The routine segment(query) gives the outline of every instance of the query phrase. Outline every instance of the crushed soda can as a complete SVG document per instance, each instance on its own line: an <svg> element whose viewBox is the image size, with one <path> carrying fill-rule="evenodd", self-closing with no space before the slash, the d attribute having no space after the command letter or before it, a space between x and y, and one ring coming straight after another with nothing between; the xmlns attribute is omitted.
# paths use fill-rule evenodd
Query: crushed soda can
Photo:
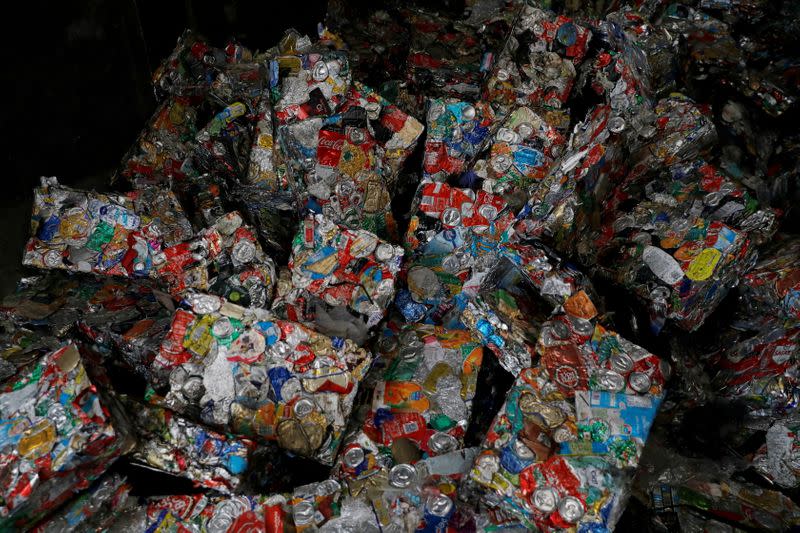
<svg viewBox="0 0 800 533"><path fill-rule="evenodd" d="M744 273L752 267L757 257L754 243L768 238L776 229L777 213L769 208L760 209L755 198L723 172L701 159L686 166L675 166L667 177L636 186L631 184L617 190L611 203L627 201L628 209L622 206L607 218L597 238L580 243L581 250L597 255L586 262L597 264L597 272L631 289L648 305L651 315L651 329L659 331L667 318L674 320L677 325L690 331L697 329Z"/></svg>
<svg viewBox="0 0 800 533"><path fill-rule="evenodd" d="M172 294L179 295L189 289L208 291L240 305L266 308L270 305L275 282L275 267L271 258L265 254L258 240L255 229L244 223L241 215L234 211L221 216L209 227L201 231L194 239L166 247L153 256L153 262L156 275L169 289Z"/></svg>
<svg viewBox="0 0 800 533"><path fill-rule="evenodd" d="M85 342L90 343L94 351L99 352L110 365L125 368L147 379L154 359L158 353L163 338L169 328L175 307L174 301L166 294L144 281L134 281L122 284L109 280L93 285L83 280L77 292L82 298L71 299L67 307L72 308L73 303L81 303L81 315L77 323L78 329Z"/></svg>
<svg viewBox="0 0 800 533"><path fill-rule="evenodd" d="M788 497L780 492L763 488L754 484L734 481L729 479L716 480L713 475L695 472L692 478L679 483L666 483L653 488L651 493L652 507L658 515L671 515L681 508L702 511L701 516L716 517L726 522L731 521L745 527L769 530L782 530L797 526L800 521L800 508ZM702 519L697 521L703 523Z"/></svg>
<svg viewBox="0 0 800 533"><path fill-rule="evenodd" d="M546 176L529 189L528 201L518 215L518 220L514 226L514 231L522 239L541 239L553 244L557 249L567 250L573 243L572 237L576 235L606 198L609 186L624 170L624 161L621 155L626 134L624 129L611 131L612 119L617 118L617 113L610 105L601 105L590 110L584 121L576 125L562 154L554 163Z"/></svg>
<svg viewBox="0 0 800 533"><path fill-rule="evenodd" d="M154 363L154 373L167 377L167 387L151 391L150 400L188 417L222 430L264 441L276 441L283 448L301 456L315 458L324 463L332 463L360 382L371 362L371 354L354 346L351 340L326 337L300 324L277 319L267 311L255 308L244 308L212 295L196 293L186 297L190 309L177 309L170 330Z"/></svg>
<svg viewBox="0 0 800 533"><path fill-rule="evenodd" d="M673 44L674 38L665 28L660 25L652 24L641 10L635 10L629 6L622 6L620 10L607 14L606 20L615 24L622 28L628 40L635 43L644 52L649 70L648 79L652 93L656 96L663 95L675 88L678 75L678 63Z"/></svg>
<svg viewBox="0 0 800 533"><path fill-rule="evenodd" d="M561 132L548 122L548 115L541 116L528 107L516 107L511 111L495 134L487 160L479 160L472 169L476 179L480 179L480 187L487 192L500 195L511 205L514 211L519 211L523 206L527 197L527 191L547 175L556 157L560 155L566 142Z"/></svg>
<svg viewBox="0 0 800 533"><path fill-rule="evenodd" d="M307 36L298 38L289 31L280 45L284 50L271 63L270 70L278 73L278 79L273 78L273 83L279 86L279 96L275 105L275 116L279 125L283 125L331 114L344 100L346 93L353 81L346 52L330 49L323 40L313 45ZM286 44L295 38L294 45Z"/></svg>
<svg viewBox="0 0 800 533"><path fill-rule="evenodd" d="M590 295L595 295L592 286L580 272L559 262L556 256L535 245L500 246L493 267L483 279L475 297L466 304L460 320L488 347L494 352L502 366L514 375L531 366L536 359L536 346L544 323L548 320L555 309L562 305L566 306L571 312L589 320L599 315Z"/></svg>
<svg viewBox="0 0 800 533"><path fill-rule="evenodd" d="M648 174L673 165L678 166L700 159L707 154L717 139L717 131L707 106L699 105L689 98L678 92L658 101L653 108L654 121L646 136L634 144L631 156L631 171L625 180L629 182L639 179Z"/></svg>
<svg viewBox="0 0 800 533"><path fill-rule="evenodd" d="M371 89L355 82L348 91L343 102L333 115L325 118L316 140L315 165L304 178L310 198L306 199L306 205L316 212L321 212L331 219L353 228L359 227L382 235L396 233L390 209L390 196L400 167L413 149L424 128L420 123L389 103Z"/></svg>
<svg viewBox="0 0 800 533"><path fill-rule="evenodd" d="M337 465L346 477L363 478L369 475L371 468L386 463L412 463L424 456L433 457L464 448L463 440L471 414L471 407L483 354L481 344L466 330L446 330L440 327L414 323L395 331L387 328L378 341L384 367L375 384L369 411L359 433L344 444ZM385 457L368 457L370 451L376 449ZM366 439L371 441L367 447L358 443Z"/></svg>
<svg viewBox="0 0 800 533"><path fill-rule="evenodd" d="M404 253L403 249L380 239L376 235L364 230L351 230L337 224L323 215L307 215L292 243L292 253L288 265L292 275L291 280L294 286L332 306L345 306L368 319L368 326L373 326L382 318L394 295L396 278Z"/></svg>
<svg viewBox="0 0 800 533"><path fill-rule="evenodd" d="M668 366L653 355L593 321L564 309L543 326L538 346L540 365L521 372L488 433L470 475L471 482L481 496L483 504L513 518L524 527L545 530L561 528L613 527L623 510L626 492L664 393Z"/></svg>
<svg viewBox="0 0 800 533"><path fill-rule="evenodd" d="M772 247L763 254L760 261L743 277L740 289L744 303L751 312L758 315L772 316L795 324L800 322L800 239L779 239L775 241Z"/></svg>
<svg viewBox="0 0 800 533"><path fill-rule="evenodd" d="M760 418L785 417L794 412L800 400L800 373L798 343L800 336L800 327L796 324L787 323L780 319L770 318L758 320L740 318L733 321L728 331L720 332L721 348L705 356L705 364L717 397L744 402L750 410L749 417Z"/></svg>
<svg viewBox="0 0 800 533"><path fill-rule="evenodd" d="M470 103L453 99L431 99L427 105L426 124L427 135L425 143L423 165L423 178L437 182L446 182L450 176L457 176L466 170L471 162L490 141L495 122L495 113L487 102Z"/></svg>
<svg viewBox="0 0 800 533"><path fill-rule="evenodd" d="M254 62L231 64L215 70L215 77L210 83L207 99L213 117L195 133L195 142L190 159L184 167L189 184L178 184L184 188L198 182L195 186L203 187L208 182L217 184L224 189L230 185L243 182L250 171L250 154L254 141L253 137L259 125L266 125L255 121L262 115L257 115L262 108L260 102L267 98L263 87L266 76L263 65Z"/></svg>
<svg viewBox="0 0 800 533"><path fill-rule="evenodd" d="M120 170L115 176L115 182L123 179L139 190L151 186L168 187L173 180L178 181L187 179L187 171L185 165L191 165L190 158L195 145L195 136L199 128L198 110L202 102L202 96L174 96L166 99L159 105L150 120L123 159Z"/></svg>
<svg viewBox="0 0 800 533"><path fill-rule="evenodd" d="M386 83L404 78L404 70L410 42L410 31L393 11L382 9L376 11L358 9L347 1L333 0L328 3L326 22L347 44L351 68L355 78L375 87L381 87Z"/></svg>
<svg viewBox="0 0 800 533"><path fill-rule="evenodd" d="M207 124L197 132L195 138L196 144L192 153L191 161L190 180L194 180L199 174L201 182L206 181L206 176L213 176L214 181L222 183L239 181L249 170L249 151L252 145L252 118L256 110L247 106L247 99L243 98L234 101L217 112ZM254 79L261 79L257 72Z"/></svg>
<svg viewBox="0 0 800 533"><path fill-rule="evenodd" d="M148 377L148 371L171 321L174 305L173 300L150 280L123 280L101 276L81 276L53 269L43 275L22 279L15 292L3 299L0 309L14 324L16 332L9 341L14 343L4 353L8 361L20 366L35 360L28 356L46 346L52 347L48 351L56 349L61 341L78 335L108 362L115 366L124 367L144 377ZM35 331L38 335L37 339L22 340Z"/></svg>
<svg viewBox="0 0 800 533"><path fill-rule="evenodd" d="M0 381L4 381L5 379L14 375L18 369L38 359L47 353L57 349L60 343L59 339L53 336L45 335L38 331L21 326L13 319L2 318L0 322Z"/></svg>
<svg viewBox="0 0 800 533"><path fill-rule="evenodd" d="M510 40L497 61L486 84L490 100L501 106L511 106L515 104L537 108L546 106L555 109L564 107L571 93L577 74L576 67L580 65L586 55L592 31L568 17L527 5L522 10Z"/></svg>
<svg viewBox="0 0 800 533"><path fill-rule="evenodd" d="M734 71L738 70L742 54L735 40L731 34L731 28L728 24L710 15L704 11L690 6L680 6L676 4L668 7L661 21L661 25L672 34L682 36L686 47L685 54L687 58L682 58L684 74L691 80L702 80L709 76L719 77L722 72L728 69ZM707 39L707 35L714 36Z"/></svg>
<svg viewBox="0 0 800 533"><path fill-rule="evenodd" d="M291 249L291 244L297 226L301 218L298 200L294 192L289 191L279 192L274 192L252 185L240 185L230 191L229 198L253 224L267 254L278 264L285 264Z"/></svg>
<svg viewBox="0 0 800 533"><path fill-rule="evenodd" d="M207 531L217 531L231 533L246 531L269 533L295 531L299 533L311 531L334 532L346 527L353 527L373 519L358 503L344 500L341 485L335 479L326 479L318 482L297 487L290 493L250 496L245 495L221 496L198 494L149 498L136 512L123 515L114 525L118 531L151 531L178 532L190 530Z"/></svg>
<svg viewBox="0 0 800 533"><path fill-rule="evenodd" d="M626 155L630 145L651 134L650 90L646 57L637 46L626 38L624 33L615 25L607 21L600 21L591 29L597 38L601 52L589 63L583 63L590 72L586 76L587 91L592 91L604 99L604 103L590 107L584 119L575 125L559 157L546 169L546 174L528 189L528 202L520 212L515 231L526 238L538 238L547 241L563 252L568 253L576 235L580 234L594 223L613 185L625 176L627 169ZM565 21L561 28L573 28L569 31L574 35L574 23Z"/></svg>
<svg viewBox="0 0 800 533"><path fill-rule="evenodd" d="M248 465L249 455L256 445L250 440L221 434L203 427L162 408L146 405L126 396L121 398L139 440L131 455L131 459L158 470L189 479L198 487L213 489L222 493L232 493L239 488Z"/></svg>
<svg viewBox="0 0 800 533"><path fill-rule="evenodd" d="M783 488L794 488L800 485L800 463L798 463L798 451L800 447L800 421L795 413L786 417L775 420L766 430L765 443L757 450L752 459L752 463L755 470L777 485Z"/></svg>
<svg viewBox="0 0 800 533"><path fill-rule="evenodd" d="M606 248L608 259L619 258L611 278L624 285L636 284L633 288L639 298L646 302L650 310L651 329L658 333L668 318L686 330L696 330L720 302L742 273L754 261L754 251L745 235L718 221L708 221L699 217L691 220L684 229L666 227L667 233L674 233L675 241L669 241L670 236L659 232L654 235L638 233L642 226L635 222L622 231L632 236L640 235L641 241L632 240L627 243ZM688 221L684 217L667 215L664 208L646 204L639 207L637 215L647 218L649 223L660 217L679 225ZM657 246L665 241L673 246Z"/></svg>
<svg viewBox="0 0 800 533"><path fill-rule="evenodd" d="M215 74L214 70L228 62L234 62L233 54L229 57L226 50L213 47L201 36L186 28L178 39L172 51L159 65L153 74L152 81L157 97L165 97L169 95L189 96L198 95L204 96L208 90L211 81Z"/></svg>
<svg viewBox="0 0 800 533"><path fill-rule="evenodd" d="M114 530L129 532L142 531L160 531L174 533L185 531L216 531L230 533L243 531L264 532L282 532L293 526L290 505L286 495L256 496L237 495L233 496L219 496L200 494L176 495L150 498L142 505L122 515L114 524Z"/></svg>
<svg viewBox="0 0 800 533"><path fill-rule="evenodd" d="M289 186L287 180L279 177L281 153L276 149L274 134L274 126L273 108L269 97L265 96L259 101L256 113L256 122L253 135L253 141L250 151L248 168L245 182L258 188L273 191L286 191Z"/></svg>
<svg viewBox="0 0 800 533"><path fill-rule="evenodd" d="M36 189L31 224L32 236L26 246L22 264L43 268L129 277L143 277L153 274L153 256L167 246L171 246L192 236L192 229L174 195L166 191L153 190L123 194L105 194L75 190L60 186L55 178L43 178L41 187Z"/></svg>
<svg viewBox="0 0 800 533"><path fill-rule="evenodd" d="M5 481L0 506L0 527L4 529L25 528L42 519L78 492L86 488L110 466L118 456L129 451L133 444L126 421L121 413L110 409L108 403L102 400L87 373L77 345L67 344L26 367L0 385L0 413L2 420L2 449Z"/></svg>
<svg viewBox="0 0 800 533"><path fill-rule="evenodd" d="M415 148L417 142L425 127L413 117L404 112L373 89L355 80L347 93L344 101L337 111L347 117L361 108L366 111L367 127L372 142L380 148L378 155L386 172L392 177L396 176L404 162Z"/></svg>
<svg viewBox="0 0 800 533"><path fill-rule="evenodd" d="M409 531L430 532L445 531L457 515L458 490L461 482L467 474L477 451L476 447L447 452L440 455L426 457L413 463L397 463L375 464L375 458L380 456L377 450L366 448L366 452L356 453L352 451L342 460L354 463L358 455L370 465L370 469L360 469L358 473L343 471L340 478L345 485L350 496L351 513L361 518L360 525L370 531Z"/></svg>
<svg viewBox="0 0 800 533"><path fill-rule="evenodd" d="M406 63L406 80L409 91L422 104L421 98L446 97L473 102L477 100L481 91L486 71L491 68L496 57L503 50L524 3L515 1L500 3L490 1L450 6L455 12L463 7L464 11L448 15L440 11L434 12L429 5L410 6L400 10L400 16L409 23L410 37L410 48Z"/></svg>
<svg viewBox="0 0 800 533"><path fill-rule="evenodd" d="M410 32L409 51L405 63L405 79L410 87L410 92L415 95L452 97L472 101L479 96L482 77L481 71L483 51L479 38L467 24L451 24L448 19L422 9L412 7L401 10L400 14L408 23Z"/></svg>
<svg viewBox="0 0 800 533"><path fill-rule="evenodd" d="M111 473L103 476L94 483L88 490L77 497L44 522L30 530L35 533L51 533L84 531L89 530L105 530L113 526L121 514L135 505L134 499L130 493L133 487L124 477L116 473Z"/></svg>
<svg viewBox="0 0 800 533"><path fill-rule="evenodd" d="M408 322L422 321L444 325L457 325L459 312L479 287L481 280L492 264L497 245L504 231L514 220L513 211L502 197L482 191L476 192L469 188L452 187L446 183L423 180L418 189L415 201L416 211L409 222L404 244L410 255L410 259L404 272L407 286L398 293L396 304Z"/></svg>

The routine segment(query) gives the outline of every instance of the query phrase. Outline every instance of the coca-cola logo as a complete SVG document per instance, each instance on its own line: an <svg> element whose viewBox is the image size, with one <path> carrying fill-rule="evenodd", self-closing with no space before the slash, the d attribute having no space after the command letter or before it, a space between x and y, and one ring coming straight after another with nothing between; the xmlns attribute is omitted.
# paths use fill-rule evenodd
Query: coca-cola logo
<svg viewBox="0 0 800 533"><path fill-rule="evenodd" d="M564 387L573 388L577 387L579 380L579 375L575 368L565 365L557 368L555 372L555 381Z"/></svg>
<svg viewBox="0 0 800 533"><path fill-rule="evenodd" d="M332 139L323 137L319 139L319 147L329 149L336 150L340 150L344 147L345 140L340 138L338 139Z"/></svg>

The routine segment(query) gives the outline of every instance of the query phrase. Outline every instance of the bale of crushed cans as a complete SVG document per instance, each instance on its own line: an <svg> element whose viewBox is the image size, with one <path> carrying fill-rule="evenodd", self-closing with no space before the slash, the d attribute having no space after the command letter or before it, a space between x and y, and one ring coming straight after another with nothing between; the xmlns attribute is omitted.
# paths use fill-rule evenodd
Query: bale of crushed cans
<svg viewBox="0 0 800 533"><path fill-rule="evenodd" d="M0 305L0 529L50 531L456 532L463 531L751 530L800 528L800 350L800 239L793 225L798 197L796 52L788 46L800 16L789 2L696 1L683 5L650 0L582 3L493 0L430 3L384 0L372 5L330 0L327 21L313 38L290 29L267 50L252 50L236 40L216 44L187 29L152 76L157 107L110 180L115 192L77 190L46 177L36 191L23 264L32 270Z"/></svg>

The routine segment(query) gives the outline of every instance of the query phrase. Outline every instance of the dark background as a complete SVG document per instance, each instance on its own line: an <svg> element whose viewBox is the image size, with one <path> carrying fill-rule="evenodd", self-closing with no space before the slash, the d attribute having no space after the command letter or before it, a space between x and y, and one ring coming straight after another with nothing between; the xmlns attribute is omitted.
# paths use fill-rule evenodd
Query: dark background
<svg viewBox="0 0 800 533"><path fill-rule="evenodd" d="M41 2L24 0L15 6L15 14L4 17L1 77L6 98L0 125L2 132L2 186L0 206L0 297L12 290L23 271L20 263L27 234L33 189L41 176L57 176L62 184L102 190L156 106L150 83L151 73L170 52L184 29L189 28L209 38L212 43L222 46L229 37L236 37L252 49L264 49L276 44L284 31L290 27L315 36L317 22L323 22L327 3L323 0L284 2L241 0L198 1L190 0L82 0Z"/></svg>

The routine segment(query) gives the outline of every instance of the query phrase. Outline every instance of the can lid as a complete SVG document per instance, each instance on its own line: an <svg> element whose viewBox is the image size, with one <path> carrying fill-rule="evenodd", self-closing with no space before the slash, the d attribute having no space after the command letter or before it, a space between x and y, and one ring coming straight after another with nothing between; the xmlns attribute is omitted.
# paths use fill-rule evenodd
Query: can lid
<svg viewBox="0 0 800 533"><path fill-rule="evenodd" d="M531 460L535 459L535 454L523 441L516 439L513 446L515 455L521 459L526 460Z"/></svg>
<svg viewBox="0 0 800 533"><path fill-rule="evenodd" d="M215 312L219 310L221 306L221 301L219 297L206 294L195 293L187 297L187 301L191 305L194 312L200 314L207 314Z"/></svg>
<svg viewBox="0 0 800 533"><path fill-rule="evenodd" d="M534 129L530 123L525 122L517 125L517 133L524 139L529 137L533 133Z"/></svg>
<svg viewBox="0 0 800 533"><path fill-rule="evenodd" d="M438 494L427 498L426 507L429 513L437 517L445 517L449 515L453 508L453 501L446 494Z"/></svg>
<svg viewBox="0 0 800 533"><path fill-rule="evenodd" d="M518 143L520 139L518 138L519 136L513 131L507 128L500 128L496 134L496 138L498 141L512 144L514 143Z"/></svg>
<svg viewBox="0 0 800 533"><path fill-rule="evenodd" d="M293 509L293 514L296 524L307 524L313 521L315 513L314 507L312 503L306 500L302 500L294 504Z"/></svg>
<svg viewBox="0 0 800 533"><path fill-rule="evenodd" d="M652 301L666 301L669 297L671 292L669 288L664 286L659 285L652 289L649 296Z"/></svg>
<svg viewBox="0 0 800 533"><path fill-rule="evenodd" d="M613 353L610 359L611 369L621 374L625 374L632 370L634 364L633 360L629 354L622 352Z"/></svg>
<svg viewBox="0 0 800 533"><path fill-rule="evenodd" d="M482 204L478 209L478 213L489 221L493 221L497 217L498 213L498 209L494 205L488 204Z"/></svg>
<svg viewBox="0 0 800 533"><path fill-rule="evenodd" d="M577 498L573 496L566 496L560 500L558 504L558 511L560 516L568 523L577 523L584 514L585 511L583 503Z"/></svg>
<svg viewBox="0 0 800 533"><path fill-rule="evenodd" d="M337 492L342 488L340 483L334 479L330 478L319 482L316 486L315 492L318 496L322 497L333 494Z"/></svg>
<svg viewBox="0 0 800 533"><path fill-rule="evenodd" d="M293 410L296 417L300 418L304 418L313 412L315 408L314 402L309 398L300 398L295 404Z"/></svg>
<svg viewBox="0 0 800 533"><path fill-rule="evenodd" d="M363 143L366 139L366 134L362 129L358 128L352 128L349 133L350 141L354 144L359 144Z"/></svg>
<svg viewBox="0 0 800 533"><path fill-rule="evenodd" d="M462 116L465 120L470 121L474 119L476 115L476 111L474 107L471 105L466 105L462 110Z"/></svg>
<svg viewBox="0 0 800 533"><path fill-rule="evenodd" d="M628 382L631 388L638 393L643 394L648 392L652 384L650 377L646 374L642 372L637 371L630 374L628 378Z"/></svg>
<svg viewBox="0 0 800 533"><path fill-rule="evenodd" d="M614 392L619 392L625 388L625 380L623 376L613 370L605 369L599 369L596 374L597 385L603 390Z"/></svg>
<svg viewBox="0 0 800 533"><path fill-rule="evenodd" d="M512 164L511 158L504 154L499 154L492 158L490 162L492 168L495 172L500 173L504 172L510 168Z"/></svg>
<svg viewBox="0 0 800 533"><path fill-rule="evenodd" d="M212 326L211 331L214 336L218 338L222 338L230 336L234 330L233 325L231 321L228 317L221 317L216 320Z"/></svg>
<svg viewBox="0 0 800 533"><path fill-rule="evenodd" d="M440 432L436 432L429 438L428 445L430 450L437 454L443 454L454 450L458 447L458 443L457 439L448 433Z"/></svg>
<svg viewBox="0 0 800 533"><path fill-rule="evenodd" d="M460 225L461 221L461 214L459 210L452 207L447 207L442 213L441 217L442 223L448 226L456 226Z"/></svg>
<svg viewBox="0 0 800 533"><path fill-rule="evenodd" d="M63 262L61 252L57 250L50 250L44 254L43 261L46 266L50 268L53 268L61 266Z"/></svg>
<svg viewBox="0 0 800 533"><path fill-rule="evenodd" d="M550 328L552 333L555 338L563 340L564 339L568 339L570 336L570 328L564 321L556 320L550 323Z"/></svg>
<svg viewBox="0 0 800 533"><path fill-rule="evenodd" d="M594 331L595 326L590 320L576 316L568 315L569 320L573 330L579 335L591 335Z"/></svg>
<svg viewBox="0 0 800 533"><path fill-rule="evenodd" d="M199 401L205 392L202 376L190 375L185 380L181 386L181 393L189 402Z"/></svg>
<svg viewBox="0 0 800 533"><path fill-rule="evenodd" d="M389 261L394 255L394 248L390 244L382 243L377 246L375 253L376 258L380 261L383 262Z"/></svg>
<svg viewBox="0 0 800 533"><path fill-rule="evenodd" d="M558 505L559 500L559 496L557 492L553 487L548 486L544 486L536 489L531 496L530 500L533 506L542 513L550 513L554 511Z"/></svg>
<svg viewBox="0 0 800 533"><path fill-rule="evenodd" d="M608 129L613 133L620 133L625 129L626 125L625 121L621 116L616 116L609 119L608 124Z"/></svg>
<svg viewBox="0 0 800 533"><path fill-rule="evenodd" d="M320 82L324 81L328 78L329 74L329 69L327 63L322 60L318 60L314 65L312 69L312 77L315 81Z"/></svg>
<svg viewBox="0 0 800 533"><path fill-rule="evenodd" d="M410 486L416 478L417 473L416 468L412 465L403 463L394 466L389 473L389 482L392 486L400 488L405 488Z"/></svg>
<svg viewBox="0 0 800 533"><path fill-rule="evenodd" d="M345 451L343 460L346 466L350 468L355 468L362 464L365 458L365 454L364 449L360 446L355 446L350 448Z"/></svg>
<svg viewBox="0 0 800 533"><path fill-rule="evenodd" d="M256 257L256 247L254 243L247 239L240 239L234 246L231 253L232 259L238 263L243 264L251 262Z"/></svg>

